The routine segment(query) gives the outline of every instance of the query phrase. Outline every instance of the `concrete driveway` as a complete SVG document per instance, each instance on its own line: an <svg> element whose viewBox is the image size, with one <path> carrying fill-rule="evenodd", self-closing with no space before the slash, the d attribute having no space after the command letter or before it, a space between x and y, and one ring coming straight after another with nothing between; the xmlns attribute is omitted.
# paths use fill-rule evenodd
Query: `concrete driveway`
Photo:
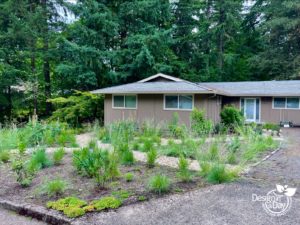
<svg viewBox="0 0 300 225"><path fill-rule="evenodd" d="M98 225L102 224L121 225L139 225L143 224L152 225L162 225L205 224L222 225L226 224L265 225L269 224L284 225L300 225L300 189L292 198L293 202L291 208L285 215L277 217L267 214L262 207L262 202L252 202L252 194L265 195L274 188L276 184L287 185L300 188L300 129L284 129L283 134L289 140L284 149L278 152L269 159L258 166L250 172L250 174L234 183L214 186L184 194L170 196L135 205L120 208L116 211L112 211L107 213L101 213L91 214L82 218L74 223L74 225Z"/></svg>

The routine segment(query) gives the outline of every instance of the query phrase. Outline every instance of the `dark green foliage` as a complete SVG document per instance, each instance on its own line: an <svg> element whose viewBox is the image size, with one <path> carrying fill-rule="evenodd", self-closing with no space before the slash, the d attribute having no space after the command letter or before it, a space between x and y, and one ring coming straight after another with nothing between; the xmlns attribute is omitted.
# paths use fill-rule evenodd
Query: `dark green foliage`
<svg viewBox="0 0 300 225"><path fill-rule="evenodd" d="M240 111L236 108L232 106L225 106L222 110L220 114L222 124L230 128L234 128L235 126L239 126L243 124L244 120L244 118Z"/></svg>
<svg viewBox="0 0 300 225"><path fill-rule="evenodd" d="M58 120L67 122L74 126L79 126L82 122L86 122L91 119L98 118L103 118L103 96L91 94L92 93L76 91L72 96L66 98L62 97L51 99L50 102L54 105L56 109L50 119L51 120Z"/></svg>
<svg viewBox="0 0 300 225"><path fill-rule="evenodd" d="M103 115L103 98L83 92L74 92L74 90L87 91L104 87L136 81L145 77L161 72L192 81L228 81L251 80L293 79L299 78L300 63L298 26L299 2L289 0L253 1L255 6L247 6L243 0L210 0L204 1L188 0L169 1L165 0L97 1L96 0L82 1L73 4L58 0L48 1L25 1L5 0L0 2L0 59L0 123L10 122L14 119L23 122L36 113L41 117L51 117L51 111L55 110L51 118L58 118L77 126L86 121L90 121L96 118L101 120ZM176 127L174 134L179 138L184 131L182 127Z"/></svg>

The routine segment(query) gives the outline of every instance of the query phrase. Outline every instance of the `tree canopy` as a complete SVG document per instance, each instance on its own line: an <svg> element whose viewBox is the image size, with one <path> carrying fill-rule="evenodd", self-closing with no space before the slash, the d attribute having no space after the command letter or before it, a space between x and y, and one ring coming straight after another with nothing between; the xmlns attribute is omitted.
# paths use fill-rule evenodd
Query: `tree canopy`
<svg viewBox="0 0 300 225"><path fill-rule="evenodd" d="M21 120L33 114L50 117L54 109L52 98L67 98L78 91L87 91L108 86L136 81L159 72L194 81L235 81L252 80L295 79L299 78L300 64L300 40L299 31L300 2L290 0L178 0L174 1L164 0L79 0L75 1L59 0L2 0L0 6L0 122L16 119Z"/></svg>

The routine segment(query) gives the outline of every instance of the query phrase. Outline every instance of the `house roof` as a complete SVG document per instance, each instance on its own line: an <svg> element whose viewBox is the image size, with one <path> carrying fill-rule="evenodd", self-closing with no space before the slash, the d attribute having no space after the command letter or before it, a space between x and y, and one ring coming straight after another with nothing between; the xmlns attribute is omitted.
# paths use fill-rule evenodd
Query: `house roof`
<svg viewBox="0 0 300 225"><path fill-rule="evenodd" d="M260 81L238 82L224 82L198 83L199 85L207 87L212 89L216 91L216 93L228 96L300 96L300 80L289 80L287 81Z"/></svg>
<svg viewBox="0 0 300 225"><path fill-rule="evenodd" d="M207 87L203 87L197 84L177 78L162 74L158 74L140 81L128 84L105 88L93 91L91 93L100 94L116 94L120 93L125 94L151 94L158 93L156 94L165 93L214 93L211 89ZM156 81L158 77L160 80Z"/></svg>
<svg viewBox="0 0 300 225"><path fill-rule="evenodd" d="M200 93L207 94L209 93L227 96L300 96L300 80L282 81L266 81L232 82L210 82L194 83L164 74L157 74L137 82L100 89L91 92L97 94L150 94L173 93Z"/></svg>

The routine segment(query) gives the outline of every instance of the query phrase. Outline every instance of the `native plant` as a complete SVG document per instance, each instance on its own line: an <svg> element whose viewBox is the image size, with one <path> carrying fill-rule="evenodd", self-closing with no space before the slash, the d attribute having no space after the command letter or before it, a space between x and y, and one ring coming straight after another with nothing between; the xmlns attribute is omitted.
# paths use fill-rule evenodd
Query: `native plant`
<svg viewBox="0 0 300 225"><path fill-rule="evenodd" d="M17 181L21 186L22 187L26 187L30 186L34 177L34 172L30 171L27 167L27 163L23 160L22 159L18 159L14 161L12 165L12 170L16 173L17 177Z"/></svg>
<svg viewBox="0 0 300 225"><path fill-rule="evenodd" d="M80 150L78 150L73 152L73 164L79 173L85 176L87 176L95 179L97 184L101 187L104 187L107 181L111 178L112 178L112 173L114 176L116 172L116 168L115 165L111 167L109 152L106 150L104 150L96 148L94 149L84 148Z"/></svg>
<svg viewBox="0 0 300 225"><path fill-rule="evenodd" d="M157 150L153 147L147 152L147 165L150 169L151 168L155 166L155 162L158 156Z"/></svg>
<svg viewBox="0 0 300 225"><path fill-rule="evenodd" d="M196 108L191 112L190 118L191 122L191 128L194 134L201 136L203 135L207 135L211 133L213 129L213 124L211 120L207 120L205 117L205 112Z"/></svg>
<svg viewBox="0 0 300 225"><path fill-rule="evenodd" d="M8 150L0 150L0 162L7 163L10 159L10 154Z"/></svg>
<svg viewBox="0 0 300 225"><path fill-rule="evenodd" d="M63 158L66 153L64 149L65 148L60 148L54 151L52 159L54 164L57 165L61 164L61 162Z"/></svg>
<svg viewBox="0 0 300 225"><path fill-rule="evenodd" d="M163 193L168 192L170 189L170 181L168 177L164 175L159 175L161 174L157 175L156 175L150 178L148 185L149 189L154 192L160 195Z"/></svg>
<svg viewBox="0 0 300 225"><path fill-rule="evenodd" d="M225 106L222 110L220 114L221 119L221 123L228 127L229 128L233 129L237 126L239 126L243 125L244 121L244 117L240 111L236 108L232 106Z"/></svg>
<svg viewBox="0 0 300 225"><path fill-rule="evenodd" d="M53 197L55 196L62 195L66 189L67 187L67 183L63 180L59 178L49 181L47 181L44 183L40 189L40 194L45 194L49 197Z"/></svg>
<svg viewBox="0 0 300 225"><path fill-rule="evenodd" d="M52 161L49 158L47 154L45 149L44 148L40 148L36 150L35 150L32 155L30 160L30 164L31 163L35 165L39 168L42 169L48 167L52 165Z"/></svg>
<svg viewBox="0 0 300 225"><path fill-rule="evenodd" d="M214 184L218 184L231 181L235 179L237 176L237 175L234 171L230 171L227 169L226 169L224 164L220 164L216 163L210 169L206 176L207 181Z"/></svg>
<svg viewBox="0 0 300 225"><path fill-rule="evenodd" d="M177 175L180 180L184 182L187 182L191 180L192 179L192 175L190 171L189 170L189 163L187 159L182 155L181 155L178 162L178 170Z"/></svg>

